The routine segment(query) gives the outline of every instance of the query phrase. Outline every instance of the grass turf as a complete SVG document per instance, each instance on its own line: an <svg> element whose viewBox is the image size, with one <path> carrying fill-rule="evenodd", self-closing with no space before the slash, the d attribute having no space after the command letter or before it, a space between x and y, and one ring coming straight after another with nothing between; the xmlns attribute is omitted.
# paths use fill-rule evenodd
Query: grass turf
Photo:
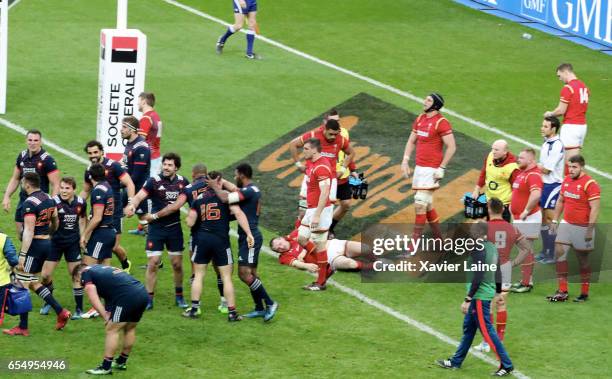
<svg viewBox="0 0 612 379"><path fill-rule="evenodd" d="M588 163L610 172L612 168L605 153L609 132L605 127L605 99L610 98L609 57L535 31L532 41L522 40L520 26L464 8L449 1L436 1L437 7L426 1L338 2L292 2L281 0L273 3L260 2L259 21L264 35L421 96L434 89L444 94L450 108L539 144L540 114L556 105L560 84L554 77L554 66L569 59L592 90L586 151ZM438 377L445 374L431 365L434 359L449 356L454 348L333 289L324 294L306 294L298 287L310 278L277 265L271 258L263 257L260 272L267 289L282 305L277 319L268 326L253 320L230 326L216 311L216 284L208 277L203 300L205 313L202 321L183 320L172 305L171 271L165 268L158 284L156 310L145 315L127 375L141 377L210 375L312 377L322 372L331 377L399 376ZM180 151L187 166L201 159L211 168L225 167L331 107L363 91L415 113L420 105L383 90L257 41L256 49L266 60L254 62L243 59L244 35L232 37L222 58L214 55L214 42L224 28L162 2L130 1L130 24L149 36L147 87L157 93L158 109L164 121L164 150ZM114 3L99 1L58 3L30 0L11 9L8 112L5 118L24 127L39 127L48 138L77 154L95 133L99 30L115 24ZM544 304L543 296L553 291L553 283L539 284L533 294L511 297L507 345L516 367L532 377L603 377L609 370L609 335L604 326L609 324L610 284L593 285L593 298L586 304ZM68 358L71 376L78 376L101 360L103 330L100 320L70 323L64 332L52 332L52 319L31 313L32 337L25 342L6 338L0 345L1 358ZM362 284L356 275L340 274L335 278L390 306L428 324L456 339L460 337L462 285ZM17 152L23 148L23 137L2 127L1 172L9 174ZM473 377L492 371L493 367L470 356L456 376ZM184 1L229 21L231 13L229 2L207 3ZM136 266L144 263L143 239L126 235L124 242ZM59 301L73 306L63 262L56 272ZM497 136L451 118L457 129L488 144ZM81 178L83 166L52 151L63 172ZM239 310L249 311L250 299L245 286L236 281ZM1 229L13 232L12 216L1 217ZM604 199L603 221L612 218L610 207ZM609 182L600 178L605 198L610 195ZM135 269L135 276L142 280L145 272ZM572 360L558 360L570 351Z"/></svg>

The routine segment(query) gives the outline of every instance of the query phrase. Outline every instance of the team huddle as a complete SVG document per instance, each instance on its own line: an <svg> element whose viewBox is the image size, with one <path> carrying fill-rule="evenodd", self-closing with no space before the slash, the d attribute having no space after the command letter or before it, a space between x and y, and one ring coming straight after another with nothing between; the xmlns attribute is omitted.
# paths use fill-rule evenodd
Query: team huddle
<svg viewBox="0 0 612 379"><path fill-rule="evenodd" d="M268 294L256 269L264 239L258 227L262 194L253 180L253 168L246 162L234 168L234 183L224 178L220 171L209 171L203 163L193 165L190 179L178 174L182 166L181 155L171 152L161 155L162 121L154 108L155 98L152 93L141 93L138 98L141 120L131 116L122 118L121 135L127 143L121 162L104 157L104 146L95 140L85 143L84 150L91 164L84 171L81 192L77 195L77 181L69 176L61 177L55 159L42 148L42 134L37 130L27 131L27 148L19 154L2 203L7 212L11 207L10 197L20 187L19 204L15 210L16 235L22 241L18 256L11 240L0 234L8 264L14 267L15 278L45 301L40 314L48 314L52 307L57 315L55 329L63 329L69 320L102 316L105 321L107 343L101 366L87 371L91 374L111 374L113 369L124 370L134 343L136 327L145 311L154 309L158 273L166 249L173 272L175 304L186 318L198 318L202 314L200 300L208 265L214 266L220 298L219 311L226 314L229 322L241 321L243 317L272 321L280 305ZM479 180L470 196L476 200L484 192L488 227L482 232L490 243L484 251L475 252L473 259L500 263L500 277L491 286L481 277L471 282L462 309L471 326L454 358L437 362L444 368L459 368L479 328L486 340L478 348L487 352L492 346L502 363L496 374L503 377L514 369L502 343L507 322L507 292L527 293L533 288L534 262L555 263L560 287L556 293L548 297L551 302L568 301L568 248L573 247L580 263L581 293L574 301L583 302L588 299L590 275L589 253L594 247L594 228L599 211L600 185L585 172L585 159L579 154L586 134L586 116L589 92L583 83L577 79L570 64L560 65L556 72L564 84L558 108L545 114L540 133L545 139L538 162L535 150L524 148L516 158L510 151L505 140L494 141L491 152L485 159ZM337 270L371 270L373 256L360 242L335 239L335 229L350 208L354 196L350 181L357 178L356 155L347 130L341 126L339 113L335 109L328 113L321 126L290 141L291 155L299 171L305 173L299 195L298 214L292 234L271 239L270 248L279 253L279 263L316 274L316 280L302 288L308 291L325 291L328 278ZM440 112L444 105L443 97L435 92L423 99L423 113L414 122L405 148L401 169L405 176L413 180L415 219L412 240L420 239L428 222L435 238L442 238L440 219L432 202L457 149L450 122ZM144 235L147 261L144 285L129 274L132 268L126 250L121 246L122 222L124 217L138 217L139 229L130 232ZM234 259L230 243L230 221L238 221L238 278L249 287L255 308L245 315L238 314L232 276ZM67 263L76 310L71 312L54 298L53 273L63 255ZM185 246L180 210L186 205L189 209L184 223L191 229L187 249L191 261L190 300L185 300L183 257ZM8 335L29 335L27 312L20 314L19 326L4 331ZM521 282L511 284L512 267L521 265ZM544 249L536 259L533 243L541 237ZM496 308L496 327L494 328L489 313L491 300ZM232 26L216 47L221 51L228 36L236 31ZM119 335L123 335L121 354L115 360ZM110 267L113 253L121 264L121 268ZM86 293L92 307L85 312L83 297ZM7 285L9 280L0 274L0 289ZM514 245L520 250L517 257L510 256ZM414 151L416 165L413 170L409 164ZM247 56L254 55L250 39ZM470 313L480 317L468 320ZM557 117L564 116L563 126Z"/></svg>

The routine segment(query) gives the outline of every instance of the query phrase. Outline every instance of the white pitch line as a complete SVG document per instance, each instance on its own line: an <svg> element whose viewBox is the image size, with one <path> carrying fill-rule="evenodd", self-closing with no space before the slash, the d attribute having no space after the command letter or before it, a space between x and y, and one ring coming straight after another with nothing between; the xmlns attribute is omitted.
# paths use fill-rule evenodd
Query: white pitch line
<svg viewBox="0 0 612 379"><path fill-rule="evenodd" d="M459 342L427 325L420 322L355 290L340 283L332 279L327 282L343 292L402 321L453 346L457 347ZM43 145L44 145L80 163L89 165L89 161L81 157L53 142L47 139L43 138ZM23 135L27 135L27 130L20 126L0 117L0 124ZM493 365L499 365L499 362L481 353L471 349L470 353L482 360ZM268 255L274 257L279 256L267 246L262 246L262 251ZM516 369L512 372L517 378L524 379L530 378ZM237 238L237 231L231 230L231 235ZM185 208L181 208L181 211L185 212Z"/></svg>
<svg viewBox="0 0 612 379"><path fill-rule="evenodd" d="M418 103L422 103L422 98L415 95L356 72L339 66L271 39L261 35L257 35L257 39L296 55L358 79ZM448 114L476 127L480 128L540 151L541 146L536 145L524 139L479 121L463 115L444 106L444 113ZM219 24L226 26L232 25L220 19L199 10L183 4L174 0L162 0L169 4L180 8L191 13ZM606 172L588 165L586 167L589 171L597 174L607 179L612 180L612 174ZM243 28L240 32L247 33Z"/></svg>
<svg viewBox="0 0 612 379"><path fill-rule="evenodd" d="M22 0L16 0L8 6L8 8L9 10L20 2Z"/></svg>
<svg viewBox="0 0 612 379"><path fill-rule="evenodd" d="M68 157L81 163L88 165L91 163L88 160L69 151L43 137L43 145L47 146ZM24 128L5 119L0 116L0 124L23 135L27 135L27 130Z"/></svg>
<svg viewBox="0 0 612 379"><path fill-rule="evenodd" d="M441 341L457 348L460 342L452 338L428 325L423 323L384 304L379 302L352 288L344 285L330 278L327 283L335 287L342 292L355 298L393 317L410 325L423 332L435 337ZM494 366L499 366L499 361L473 349L470 349L470 353L476 357ZM273 257L277 258L278 254L273 251L267 246L262 246L261 251ZM522 379L529 379L529 376L515 369L512 373L515 377ZM237 236L236 232L232 229L231 234Z"/></svg>

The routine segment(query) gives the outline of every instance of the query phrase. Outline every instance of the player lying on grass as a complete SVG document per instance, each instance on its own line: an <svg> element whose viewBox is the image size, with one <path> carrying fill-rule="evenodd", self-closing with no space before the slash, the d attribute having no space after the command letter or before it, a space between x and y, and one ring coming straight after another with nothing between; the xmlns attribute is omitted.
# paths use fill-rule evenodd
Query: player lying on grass
<svg viewBox="0 0 612 379"><path fill-rule="evenodd" d="M270 245L271 249L280 254L278 263L315 273L319 271L316 258L313 253L315 245L310 242L305 249L298 242L298 231L297 229L287 236L279 236L271 240ZM368 248L360 242L334 239L327 241L328 273L328 278L335 270L358 271L371 269L371 263L365 263L354 258L358 257L369 256Z"/></svg>

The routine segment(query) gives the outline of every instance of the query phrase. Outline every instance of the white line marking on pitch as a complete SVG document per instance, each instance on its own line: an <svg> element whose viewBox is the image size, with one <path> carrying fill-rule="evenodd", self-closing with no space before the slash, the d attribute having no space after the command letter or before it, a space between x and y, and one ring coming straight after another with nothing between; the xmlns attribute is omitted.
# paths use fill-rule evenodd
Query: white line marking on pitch
<svg viewBox="0 0 612 379"><path fill-rule="evenodd" d="M332 279L327 282L345 293L404 322L453 346L458 346L459 342L427 325L420 322L355 290L340 283ZM78 155L43 137L43 145L52 149L82 164L89 165L90 161ZM27 130L20 126L5 119L0 117L0 124L23 135L27 135ZM486 362L498 366L499 362L486 355L476 351L470 350L473 355ZM266 246L262 246L262 251L273 257L277 257L276 253ZM519 371L515 370L512 374L521 379L528 379L530 378ZM237 238L237 232L233 229L230 234ZM185 208L181 208L181 211L186 212Z"/></svg>
<svg viewBox="0 0 612 379"><path fill-rule="evenodd" d="M392 86L356 72L336 65L330 62L321 59L307 53L303 52L261 35L257 35L257 39L286 51L335 70L396 94L414 101L418 103L422 103L422 97L419 97L409 92L398 89ZM448 114L477 127L538 150L542 147L538 146L526 140L484 123L470 118L450 109L445 106L444 113ZM219 24L226 26L232 25L220 19L201 11L173 0L162 0L169 4L180 8L191 13ZM612 174L606 172L591 166L587 165L588 170L612 181ZM240 31L245 33L244 28Z"/></svg>
<svg viewBox="0 0 612 379"><path fill-rule="evenodd" d="M21 0L16 0L8 6L9 11L12 7L13 7L17 5Z"/></svg>

